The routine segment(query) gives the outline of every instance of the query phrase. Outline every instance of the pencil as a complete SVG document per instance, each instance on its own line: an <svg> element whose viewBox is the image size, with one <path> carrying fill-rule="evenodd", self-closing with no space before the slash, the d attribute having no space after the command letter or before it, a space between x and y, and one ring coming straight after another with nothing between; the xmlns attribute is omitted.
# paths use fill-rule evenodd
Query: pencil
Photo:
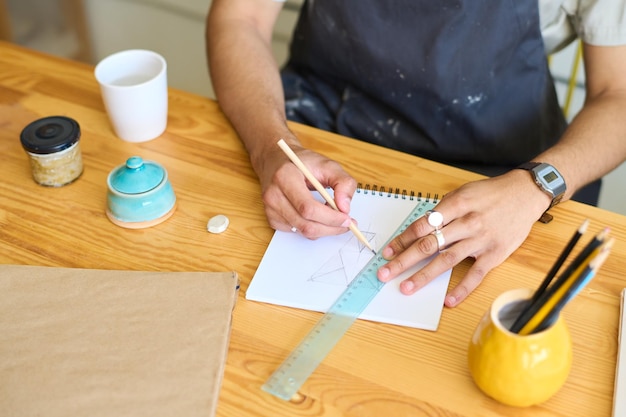
<svg viewBox="0 0 626 417"><path fill-rule="evenodd" d="M566 274L561 279L561 285L547 292L538 300L536 308L532 315L520 329L518 334L523 335L531 334L545 318L549 312L563 296L574 284L577 279L601 250L601 245L606 235L603 231L598 238L594 239L585 249L592 247L591 251L583 250L586 255L577 257L566 271Z"/></svg>
<svg viewBox="0 0 626 417"><path fill-rule="evenodd" d="M570 240L544 279L540 286L536 291L531 299L531 303L537 300L541 294L545 291L548 286L569 255L580 238L586 231L589 223L587 218L579 227Z"/></svg>
<svg viewBox="0 0 626 417"><path fill-rule="evenodd" d="M565 261L582 235L586 232L589 222L587 218L579 227L567 244L538 288L534 293L530 300L511 327L512 331L515 328L518 332L520 324L518 321L528 316L529 311L548 287L558 271L562 266Z"/></svg>
<svg viewBox="0 0 626 417"><path fill-rule="evenodd" d="M603 245L600 251L589 263L589 264L581 274L576 279L571 288L566 291L561 298L536 328L531 333L535 333L539 332L551 326L567 303L571 301L593 278L608 256L613 245L614 239L611 239Z"/></svg>
<svg viewBox="0 0 626 417"><path fill-rule="evenodd" d="M278 144L279 146L288 157L305 176L308 180L332 208L338 211L339 210L334 200L319 181L315 177L283 139L279 139ZM351 222L349 228L359 241L375 255L376 253L365 237L360 231L354 222Z"/></svg>
<svg viewBox="0 0 626 417"><path fill-rule="evenodd" d="M548 289L544 291L522 311L509 330L514 333L519 333L524 326L526 326L531 317L536 314L541 307L554 293L560 289L582 263L588 258L591 253L599 247L606 237L608 233L608 229L604 229L593 238L581 251L568 267L562 272L554 283Z"/></svg>

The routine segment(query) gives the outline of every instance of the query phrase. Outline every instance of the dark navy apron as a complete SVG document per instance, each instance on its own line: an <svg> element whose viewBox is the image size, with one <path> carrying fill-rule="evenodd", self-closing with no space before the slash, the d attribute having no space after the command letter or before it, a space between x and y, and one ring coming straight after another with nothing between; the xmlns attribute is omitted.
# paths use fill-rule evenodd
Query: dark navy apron
<svg viewBox="0 0 626 417"><path fill-rule="evenodd" d="M290 60L282 72L288 118L340 134L488 175L497 175L531 159L557 141L566 127L547 62L540 29L538 3L533 1L493 0L309 0L304 3L292 40Z"/></svg>

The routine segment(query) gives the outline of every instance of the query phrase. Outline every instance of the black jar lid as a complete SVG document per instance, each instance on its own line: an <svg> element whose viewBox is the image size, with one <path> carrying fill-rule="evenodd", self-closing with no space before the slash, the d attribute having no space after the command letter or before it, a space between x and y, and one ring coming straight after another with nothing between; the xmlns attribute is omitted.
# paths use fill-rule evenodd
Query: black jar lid
<svg viewBox="0 0 626 417"><path fill-rule="evenodd" d="M62 151L74 145L80 139L80 128L77 122L70 118L63 116L52 116L36 120L25 127L22 131L20 136L20 140L24 149L28 152L36 154L50 154Z"/></svg>

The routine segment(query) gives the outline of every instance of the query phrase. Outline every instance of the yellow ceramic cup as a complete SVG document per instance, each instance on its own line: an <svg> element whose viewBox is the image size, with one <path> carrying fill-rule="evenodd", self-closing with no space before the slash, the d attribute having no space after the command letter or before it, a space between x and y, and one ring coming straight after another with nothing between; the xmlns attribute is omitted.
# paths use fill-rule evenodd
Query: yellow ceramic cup
<svg viewBox="0 0 626 417"><path fill-rule="evenodd" d="M477 327L470 342L468 354L470 372L477 386L487 395L504 404L521 407L530 406L544 402L557 392L565 382L570 371L572 359L572 345L570 335L562 316L550 327L538 333L524 336L512 333L508 329L532 295L532 289L516 289L501 294L494 302Z"/></svg>

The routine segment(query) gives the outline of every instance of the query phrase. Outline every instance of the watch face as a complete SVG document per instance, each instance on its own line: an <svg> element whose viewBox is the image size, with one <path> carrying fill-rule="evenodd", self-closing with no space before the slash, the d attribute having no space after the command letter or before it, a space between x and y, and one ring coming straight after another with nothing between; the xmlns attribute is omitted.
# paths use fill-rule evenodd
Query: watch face
<svg viewBox="0 0 626 417"><path fill-rule="evenodd" d="M543 179L548 183L550 183L558 179L559 177L553 170L543 175Z"/></svg>

